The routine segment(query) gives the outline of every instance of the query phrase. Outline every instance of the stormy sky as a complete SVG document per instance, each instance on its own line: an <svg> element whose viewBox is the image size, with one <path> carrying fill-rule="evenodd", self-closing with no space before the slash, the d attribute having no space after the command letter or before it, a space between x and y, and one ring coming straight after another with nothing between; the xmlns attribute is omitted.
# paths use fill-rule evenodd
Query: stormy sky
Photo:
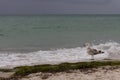
<svg viewBox="0 0 120 80"><path fill-rule="evenodd" d="M120 14L120 0L0 0L0 14L9 14L7 15L12 14Z"/></svg>

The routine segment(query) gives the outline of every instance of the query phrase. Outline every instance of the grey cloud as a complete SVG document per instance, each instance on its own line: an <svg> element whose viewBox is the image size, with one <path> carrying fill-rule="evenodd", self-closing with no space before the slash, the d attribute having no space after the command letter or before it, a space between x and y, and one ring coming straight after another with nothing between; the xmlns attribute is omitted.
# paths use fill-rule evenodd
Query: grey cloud
<svg viewBox="0 0 120 80"><path fill-rule="evenodd" d="M120 8L119 10L120 4L119 6L120 0L0 0L0 14L87 14L85 13L90 14L105 14L103 13L108 14L113 14L118 13L116 14L120 13Z"/></svg>

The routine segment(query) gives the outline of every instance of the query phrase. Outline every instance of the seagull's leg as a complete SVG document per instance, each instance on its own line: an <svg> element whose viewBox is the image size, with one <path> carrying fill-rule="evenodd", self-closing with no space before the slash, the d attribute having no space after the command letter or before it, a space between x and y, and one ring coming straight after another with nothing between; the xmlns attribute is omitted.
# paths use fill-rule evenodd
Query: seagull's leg
<svg viewBox="0 0 120 80"><path fill-rule="evenodd" d="M92 56L93 58L94 61L94 55Z"/></svg>
<svg viewBox="0 0 120 80"><path fill-rule="evenodd" d="M94 55L91 55L91 60L94 60Z"/></svg>

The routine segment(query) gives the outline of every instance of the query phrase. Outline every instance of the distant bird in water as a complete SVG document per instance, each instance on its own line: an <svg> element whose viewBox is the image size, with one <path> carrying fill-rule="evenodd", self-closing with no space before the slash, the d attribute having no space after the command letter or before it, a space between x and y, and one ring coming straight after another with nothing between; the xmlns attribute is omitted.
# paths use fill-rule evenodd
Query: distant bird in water
<svg viewBox="0 0 120 80"><path fill-rule="evenodd" d="M94 55L105 53L103 51L95 49L90 47L90 43L86 43L85 45L87 48L87 52L90 56L91 54L91 59L94 60Z"/></svg>

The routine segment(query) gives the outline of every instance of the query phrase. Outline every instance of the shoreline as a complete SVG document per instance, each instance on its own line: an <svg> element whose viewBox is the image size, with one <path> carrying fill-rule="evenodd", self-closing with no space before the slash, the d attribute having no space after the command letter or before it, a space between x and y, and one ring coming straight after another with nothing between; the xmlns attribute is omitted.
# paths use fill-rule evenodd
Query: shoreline
<svg viewBox="0 0 120 80"><path fill-rule="evenodd" d="M116 73L112 75L119 74L120 74L120 61L95 61L91 62L86 62L70 63L63 63L56 65L41 65L27 66L23 66L17 67L13 69L0 69L1 72L0 72L2 75L0 76L0 80L4 79L7 80L11 80L9 79L16 80L39 80L37 79L42 80L44 79L49 80L61 80L59 79L68 80L88 80L90 79L85 79L84 75L85 76L87 75L89 77L93 76L91 80L100 80L98 79L92 79L97 77L93 74L98 75L95 73L102 74L100 73L105 74L107 73L111 75L113 74L109 72L111 71L112 73L112 71ZM100 77L104 77L103 75L99 75ZM114 80L118 80L116 79L111 79ZM79 76L82 75L81 78ZM115 76L118 77L118 76L119 75ZM117 69L117 73L116 71ZM78 76L76 76L77 74ZM104 80L103 78L102 80ZM62 76L64 77L61 77ZM33 79L34 78L36 79Z"/></svg>
<svg viewBox="0 0 120 80"><path fill-rule="evenodd" d="M64 63L77 63L88 62L92 62L96 61L96 62L109 61L120 61L120 59L108 58L104 58L106 59L101 59L103 60L99 59L91 60L87 59L82 61L76 61L62 62L49 62L45 64L44 63L40 64L36 63L38 64L27 65L15 66L14 67L9 65L7 66L0 67L0 71L3 70L11 70L17 67L27 66L31 66L42 65L58 65Z"/></svg>

